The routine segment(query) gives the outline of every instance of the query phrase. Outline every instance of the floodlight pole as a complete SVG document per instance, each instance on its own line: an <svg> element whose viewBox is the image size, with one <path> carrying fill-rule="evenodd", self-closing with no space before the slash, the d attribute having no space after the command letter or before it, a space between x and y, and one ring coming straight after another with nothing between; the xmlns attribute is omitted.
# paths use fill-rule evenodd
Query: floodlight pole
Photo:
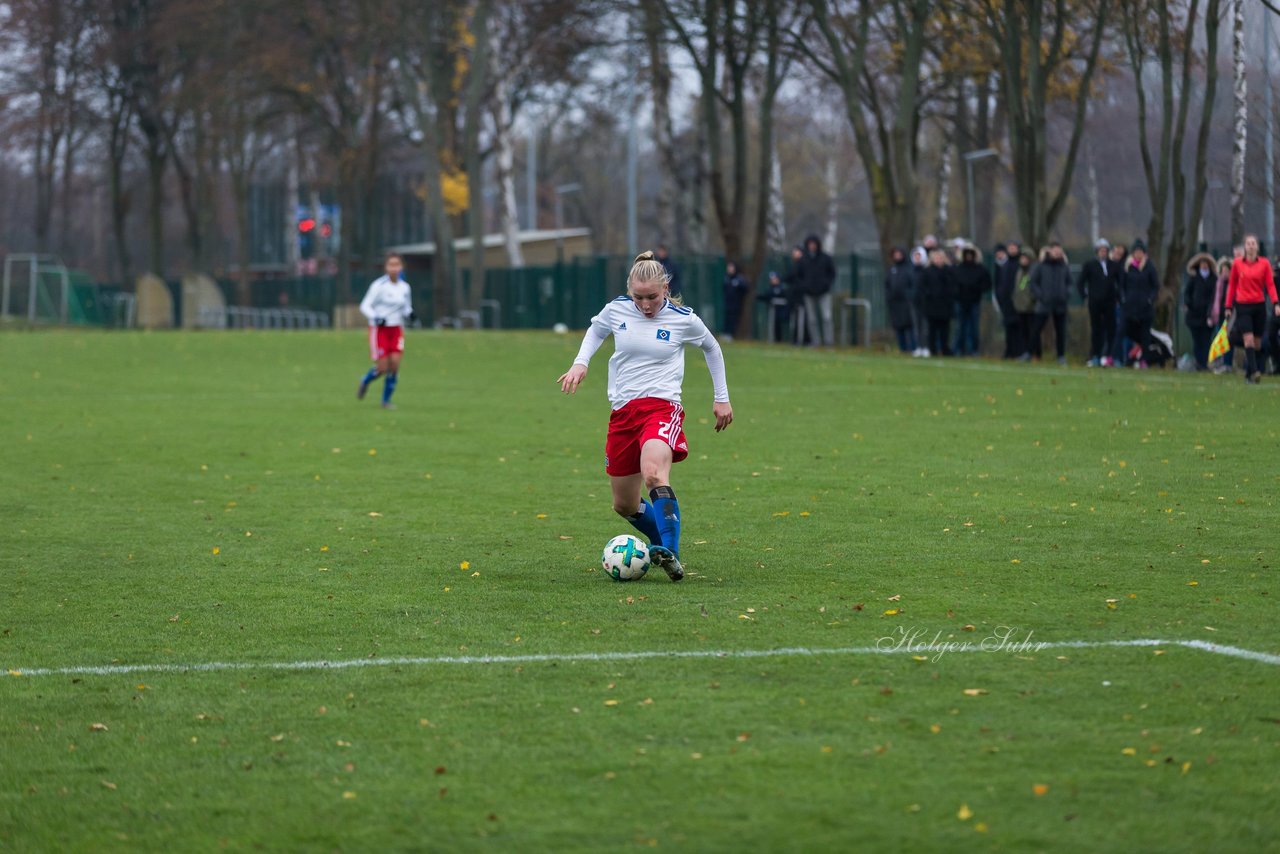
<svg viewBox="0 0 1280 854"><path fill-rule="evenodd" d="M967 207L969 239L976 244L974 193L973 164L978 160L998 156L998 151L992 148L984 148L961 154L966 166L967 180Z"/></svg>
<svg viewBox="0 0 1280 854"><path fill-rule="evenodd" d="M581 191L581 183L574 182L555 186L554 190L555 194L556 237L557 259L558 264L563 260L563 194Z"/></svg>

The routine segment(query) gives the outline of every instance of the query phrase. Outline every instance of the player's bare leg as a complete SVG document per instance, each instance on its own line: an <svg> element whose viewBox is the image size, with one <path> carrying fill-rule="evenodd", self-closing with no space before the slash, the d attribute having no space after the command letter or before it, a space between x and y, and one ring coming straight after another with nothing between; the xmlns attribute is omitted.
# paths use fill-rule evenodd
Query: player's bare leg
<svg viewBox="0 0 1280 854"><path fill-rule="evenodd" d="M611 485L614 511L631 523L649 542L651 546L661 546L663 542L661 533L658 526L657 515L653 507L643 496L644 478L638 473L633 475L623 476L611 476Z"/></svg>
<svg viewBox="0 0 1280 854"><path fill-rule="evenodd" d="M679 510L674 493L670 486L670 474L673 461L672 449L665 441L651 438L642 446L640 464L642 477L657 515L657 523L662 536L662 545L651 547L651 557L668 575L673 581L683 580L685 573L678 556L680 528Z"/></svg>

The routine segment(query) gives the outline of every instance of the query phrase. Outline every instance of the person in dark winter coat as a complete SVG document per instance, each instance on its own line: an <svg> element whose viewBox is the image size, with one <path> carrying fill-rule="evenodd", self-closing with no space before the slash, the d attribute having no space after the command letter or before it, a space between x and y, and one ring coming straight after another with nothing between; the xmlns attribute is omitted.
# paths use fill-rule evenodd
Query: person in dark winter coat
<svg viewBox="0 0 1280 854"><path fill-rule="evenodd" d="M1103 360L1103 367L1109 367L1124 363L1126 349L1124 344L1125 340L1122 298L1122 293L1128 250L1124 244L1113 245L1110 255L1111 264L1108 269L1112 289L1115 295L1115 318L1113 339L1110 345L1111 351Z"/></svg>
<svg viewBox="0 0 1280 854"><path fill-rule="evenodd" d="M1129 259L1125 265L1121 294L1125 324L1125 334L1139 349L1139 354L1131 362L1135 368L1147 368L1146 355L1150 346L1151 336L1151 326L1154 319L1154 307L1159 291L1159 279L1155 266L1148 258L1145 243L1139 239L1132 246Z"/></svg>
<svg viewBox="0 0 1280 854"><path fill-rule="evenodd" d="M1215 312L1214 300L1217 287L1217 278L1214 259L1209 253L1199 253L1191 258L1187 266L1187 275L1182 294L1182 301L1185 311L1185 321L1192 335L1194 357L1197 371L1208 370L1208 354L1212 338L1216 330L1213 316Z"/></svg>
<svg viewBox="0 0 1280 854"><path fill-rule="evenodd" d="M820 343L826 346L834 346L834 323L832 290L836 277L835 266L831 256L822 251L821 241L815 233L805 239L805 252L800 264L799 289L804 300L806 317L810 335L810 342L814 346Z"/></svg>
<svg viewBox="0 0 1280 854"><path fill-rule="evenodd" d="M669 279L668 288L670 297L674 300L682 296L682 286L679 267L669 256L667 247L663 244L659 244L655 251L656 258L664 268Z"/></svg>
<svg viewBox="0 0 1280 854"><path fill-rule="evenodd" d="M791 299L786 286L777 272L770 271L768 275L768 284L766 288L756 299L764 303L767 309L771 309L772 325L770 332L769 341L787 342L789 335L791 312Z"/></svg>
<svg viewBox="0 0 1280 854"><path fill-rule="evenodd" d="M1116 296L1109 254L1111 247L1107 240L1101 238L1095 245L1095 257L1084 263L1077 281L1078 291L1087 304L1089 313L1091 338L1088 365L1094 367L1102 366L1115 335L1116 321Z"/></svg>
<svg viewBox="0 0 1280 854"><path fill-rule="evenodd" d="M915 320L912 304L915 277L913 268L904 247L894 247L891 254L891 262L886 271L884 282L885 299L888 310L890 323L896 334L900 351L908 353L916 351L918 346L914 328Z"/></svg>
<svg viewBox="0 0 1280 854"><path fill-rule="evenodd" d="M1021 254L1021 247L1015 242L1010 242L1005 249L1007 260L1005 264L997 269L994 285L993 297L1000 314L1005 334L1005 349L1003 359L1017 359L1025 351L1025 338L1021 329L1021 321L1013 304L1013 295L1019 273L1019 258Z"/></svg>
<svg viewBox="0 0 1280 854"><path fill-rule="evenodd" d="M743 302L750 288L746 279L739 271L736 263L729 260L726 264L726 272L723 282L724 312L723 337L726 340L732 340L732 336L736 334L741 317Z"/></svg>
<svg viewBox="0 0 1280 854"><path fill-rule="evenodd" d="M913 272L911 306L914 319L914 332L918 347L912 352L914 357L929 357L930 353L927 347L928 333L922 299L921 280L929 260L929 252L921 246L916 246L911 252L910 258Z"/></svg>
<svg viewBox="0 0 1280 854"><path fill-rule="evenodd" d="M956 290L953 272L947 263L947 257L943 250L936 248L929 253L929 263L921 273L917 285L919 292L918 296L928 325L928 336L927 347L931 354L952 356L948 342L950 323L953 316Z"/></svg>
<svg viewBox="0 0 1280 854"><path fill-rule="evenodd" d="M989 271L982 263L981 253L973 245L964 245L961 250L961 263L956 266L953 271L957 293L956 304L958 327L954 350L959 355L976 355L979 351L979 336L981 304L986 293L992 289L992 279Z"/></svg>
<svg viewBox="0 0 1280 854"><path fill-rule="evenodd" d="M788 313L796 316L797 327L793 340L797 346L806 342L806 333L803 327L803 302L800 290L800 284L804 255L804 247L797 243L791 250L788 266L781 279L786 288L787 296L791 306ZM800 308L799 314L790 309Z"/></svg>
<svg viewBox="0 0 1280 854"><path fill-rule="evenodd" d="M1070 269L1060 243L1054 241L1048 245L1039 263L1032 272L1030 285L1035 301L1035 320L1031 338L1034 351L1039 351L1042 332L1051 318L1054 326L1057 361L1065 365L1067 307L1071 284Z"/></svg>

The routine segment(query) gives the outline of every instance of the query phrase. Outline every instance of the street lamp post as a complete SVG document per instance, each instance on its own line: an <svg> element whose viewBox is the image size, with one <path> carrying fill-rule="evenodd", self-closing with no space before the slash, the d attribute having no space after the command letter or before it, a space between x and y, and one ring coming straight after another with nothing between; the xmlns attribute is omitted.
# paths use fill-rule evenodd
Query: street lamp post
<svg viewBox="0 0 1280 854"><path fill-rule="evenodd" d="M998 156L998 151L991 148L984 148L964 153L962 156L965 162L967 175L967 207L969 239L976 244L975 216L974 207L974 190L973 167L974 162L985 158Z"/></svg>
<svg viewBox="0 0 1280 854"><path fill-rule="evenodd" d="M555 186L554 190L555 196L555 214L556 236L557 262L561 262L563 258L563 195L582 190L581 183L574 182Z"/></svg>

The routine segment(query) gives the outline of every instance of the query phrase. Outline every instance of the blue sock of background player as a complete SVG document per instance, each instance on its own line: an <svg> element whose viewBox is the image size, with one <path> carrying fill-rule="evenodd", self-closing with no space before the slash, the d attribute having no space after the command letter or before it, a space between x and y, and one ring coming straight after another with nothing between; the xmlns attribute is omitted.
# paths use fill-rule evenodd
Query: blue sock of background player
<svg viewBox="0 0 1280 854"><path fill-rule="evenodd" d="M679 558L680 520L678 503L674 492L670 486L658 486L649 491L656 517L657 526L661 536L661 545L669 550Z"/></svg>
<svg viewBox="0 0 1280 854"><path fill-rule="evenodd" d="M365 374L360 383L360 392L359 397L363 397L368 385L380 375L379 369L375 366L374 366Z"/></svg>
<svg viewBox="0 0 1280 854"><path fill-rule="evenodd" d="M389 372L385 377L382 398L383 405L389 403L391 397L394 392L398 379L398 373L394 372Z"/></svg>
<svg viewBox="0 0 1280 854"><path fill-rule="evenodd" d="M657 519L658 514L648 500L642 498L641 506L635 514L624 517L654 546L660 546L664 543Z"/></svg>

